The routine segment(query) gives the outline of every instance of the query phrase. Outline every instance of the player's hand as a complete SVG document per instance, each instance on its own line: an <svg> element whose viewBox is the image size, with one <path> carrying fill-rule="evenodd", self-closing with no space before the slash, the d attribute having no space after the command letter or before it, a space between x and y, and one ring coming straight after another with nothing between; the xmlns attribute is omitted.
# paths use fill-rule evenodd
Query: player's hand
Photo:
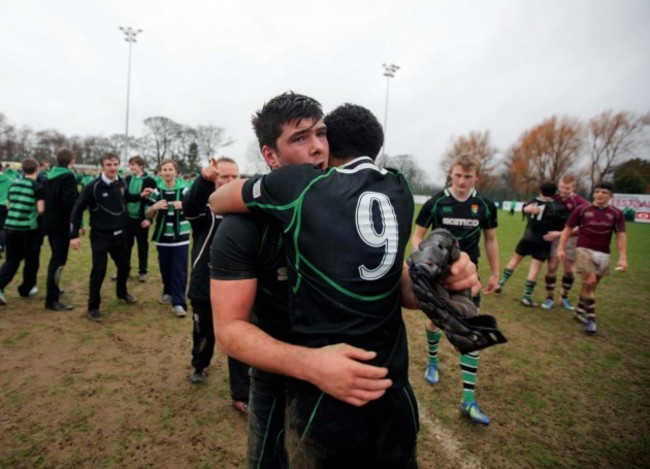
<svg viewBox="0 0 650 469"><path fill-rule="evenodd" d="M142 198L146 198L149 197L153 192L154 194L156 190L153 188L144 188L140 194L141 199Z"/></svg>
<svg viewBox="0 0 650 469"><path fill-rule="evenodd" d="M182 201L178 200L175 201L174 200L172 204L175 210L181 210L182 208Z"/></svg>
<svg viewBox="0 0 650 469"><path fill-rule="evenodd" d="M494 292L495 292L498 287L498 275L491 275L488 280L488 282L487 287L482 291L486 294L490 294Z"/></svg>
<svg viewBox="0 0 650 469"><path fill-rule="evenodd" d="M151 208L157 211L158 210L167 210L168 208L168 201L165 199L161 199L152 205Z"/></svg>
<svg viewBox="0 0 650 469"><path fill-rule="evenodd" d="M561 234L561 231L548 231L543 237L544 240L548 242L552 242L559 238Z"/></svg>
<svg viewBox="0 0 650 469"><path fill-rule="evenodd" d="M80 238L78 237L76 238L70 239L70 247L76 250L79 250L81 246Z"/></svg>
<svg viewBox="0 0 650 469"><path fill-rule="evenodd" d="M382 396L392 383L387 377L388 369L361 363L375 358L376 352L368 351L345 344L336 344L309 350L313 355L313 366L310 370L310 375L307 380L329 395L354 406L361 406Z"/></svg>
<svg viewBox="0 0 650 469"><path fill-rule="evenodd" d="M619 260L617 264L616 270L620 272L626 272L628 268L628 264L626 260Z"/></svg>
<svg viewBox="0 0 650 469"><path fill-rule="evenodd" d="M149 227L151 224L151 223L148 219L144 219L141 223L140 226L145 229Z"/></svg>
<svg viewBox="0 0 650 469"><path fill-rule="evenodd" d="M461 252L460 258L451 265L451 274L443 280L443 285L447 290L454 291L459 291L467 289L472 289L472 296L475 296L481 290L481 285L477 273L476 266L470 259L467 253Z"/></svg>
<svg viewBox="0 0 650 469"><path fill-rule="evenodd" d="M559 261L564 261L565 257L565 252L563 248L559 248L559 246L556 252L556 255Z"/></svg>
<svg viewBox="0 0 650 469"><path fill-rule="evenodd" d="M216 181L220 173L217 167L214 159L210 159L211 164L202 169L201 175L204 180L212 182L216 184Z"/></svg>
<svg viewBox="0 0 650 469"><path fill-rule="evenodd" d="M84 228L80 228L79 231L80 236L85 236L86 232L86 229Z"/></svg>

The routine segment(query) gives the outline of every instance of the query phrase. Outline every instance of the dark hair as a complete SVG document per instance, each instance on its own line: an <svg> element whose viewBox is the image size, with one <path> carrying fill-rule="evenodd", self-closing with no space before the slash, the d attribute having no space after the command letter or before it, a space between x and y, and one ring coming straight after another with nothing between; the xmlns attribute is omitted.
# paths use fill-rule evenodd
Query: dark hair
<svg viewBox="0 0 650 469"><path fill-rule="evenodd" d="M595 189L604 189L608 191L613 194L615 191L615 189L613 184L609 182L601 182L597 184L596 184L594 188Z"/></svg>
<svg viewBox="0 0 650 469"><path fill-rule="evenodd" d="M130 164L136 164L137 166L144 167L145 165L145 161L143 157L141 156L137 155L132 157L128 160L129 165Z"/></svg>
<svg viewBox="0 0 650 469"><path fill-rule="evenodd" d="M554 182L550 181L545 181L540 187L540 191L542 195L546 197L550 197L554 196L557 191L557 186Z"/></svg>
<svg viewBox="0 0 650 469"><path fill-rule="evenodd" d="M108 160L115 159L120 160L119 154L115 153L107 152L109 153L104 153L100 158L100 165L103 166L104 162Z"/></svg>
<svg viewBox="0 0 650 469"><path fill-rule="evenodd" d="M382 147L384 136L382 126L374 115L367 109L361 106L347 103L340 106L328 114L325 119L330 152L332 156L342 158L367 156L374 160Z"/></svg>
<svg viewBox="0 0 650 469"><path fill-rule="evenodd" d="M39 166L39 164L37 160L33 158L27 158L21 161L22 171L27 175L31 175L35 173Z"/></svg>
<svg viewBox="0 0 650 469"><path fill-rule="evenodd" d="M61 148L57 153L56 157L58 166L68 167L72 161L75 157L74 153L71 149L67 148Z"/></svg>
<svg viewBox="0 0 650 469"><path fill-rule="evenodd" d="M277 151L276 142L281 133L283 124L296 120L307 119L312 119L319 122L323 117L323 113L322 108L319 102L309 97L291 92L287 92L273 98L264 105L261 110L257 111L252 117L252 122L253 128L257 137L260 149L265 145Z"/></svg>

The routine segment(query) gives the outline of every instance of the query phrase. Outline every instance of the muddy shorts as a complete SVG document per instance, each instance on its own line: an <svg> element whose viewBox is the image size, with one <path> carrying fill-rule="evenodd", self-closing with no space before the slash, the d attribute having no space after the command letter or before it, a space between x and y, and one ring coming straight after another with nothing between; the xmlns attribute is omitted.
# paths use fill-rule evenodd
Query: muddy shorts
<svg viewBox="0 0 650 469"><path fill-rule="evenodd" d="M597 276L602 277L609 274L610 254L597 251L582 247L578 247L576 250L576 272L581 273L595 273Z"/></svg>

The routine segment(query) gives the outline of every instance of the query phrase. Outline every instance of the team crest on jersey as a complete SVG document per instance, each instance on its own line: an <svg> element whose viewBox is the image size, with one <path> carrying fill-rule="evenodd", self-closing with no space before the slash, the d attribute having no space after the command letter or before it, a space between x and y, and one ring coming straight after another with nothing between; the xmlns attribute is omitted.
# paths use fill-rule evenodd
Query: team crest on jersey
<svg viewBox="0 0 650 469"><path fill-rule="evenodd" d="M614 219L614 215L610 213L607 213L606 215L609 220L613 220Z"/></svg>
<svg viewBox="0 0 650 469"><path fill-rule="evenodd" d="M586 217L592 217L595 215L591 212L585 212L584 215Z"/></svg>
<svg viewBox="0 0 650 469"><path fill-rule="evenodd" d="M103 196L104 198L109 197L109 194L107 192L103 192L102 194L102 198Z"/></svg>
<svg viewBox="0 0 650 469"><path fill-rule="evenodd" d="M471 207L471 213L475 215L477 214L479 209L479 205L477 204L472 204Z"/></svg>

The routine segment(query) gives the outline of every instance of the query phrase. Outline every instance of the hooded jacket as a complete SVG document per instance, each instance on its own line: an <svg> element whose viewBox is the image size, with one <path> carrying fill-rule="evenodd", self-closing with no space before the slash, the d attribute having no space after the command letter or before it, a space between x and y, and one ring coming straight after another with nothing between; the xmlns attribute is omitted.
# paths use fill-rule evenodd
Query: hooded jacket
<svg viewBox="0 0 650 469"><path fill-rule="evenodd" d="M44 187L44 212L42 216L42 227L47 231L57 230L67 232L70 228L71 213L74 205L79 195L76 178L75 174L67 167L59 166L55 166L46 175Z"/></svg>

